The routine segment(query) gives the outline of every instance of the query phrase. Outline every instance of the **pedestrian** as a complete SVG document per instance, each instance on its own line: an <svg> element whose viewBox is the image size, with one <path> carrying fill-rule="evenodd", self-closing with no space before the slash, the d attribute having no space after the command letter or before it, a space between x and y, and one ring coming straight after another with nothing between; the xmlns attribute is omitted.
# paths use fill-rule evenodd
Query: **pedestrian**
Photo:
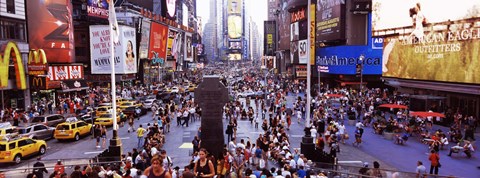
<svg viewBox="0 0 480 178"><path fill-rule="evenodd" d="M131 129L133 133L134 131L135 133L134 122L134 118L133 114L132 114L128 116L128 123L129 125L128 132L129 134Z"/></svg>
<svg viewBox="0 0 480 178"><path fill-rule="evenodd" d="M41 162L41 158L40 155L37 159L37 162L32 166L34 167L33 172L37 178L43 178L44 173L47 173L48 175L48 171L45 167L44 163Z"/></svg>
<svg viewBox="0 0 480 178"><path fill-rule="evenodd" d="M161 159L157 156L154 156L151 160L151 166L147 167L144 172L143 175L150 178L172 178L172 177L168 170L165 170L162 165ZM138 130L137 131L138 133Z"/></svg>
<svg viewBox="0 0 480 178"><path fill-rule="evenodd" d="M101 137L101 127L98 123L96 126L95 124L94 131L94 137L96 140L96 148L100 148L100 145L99 145Z"/></svg>
<svg viewBox="0 0 480 178"><path fill-rule="evenodd" d="M58 172L56 173L60 175L63 174L65 172L65 168L63 164L62 165L61 160L58 160L54 167L54 172Z"/></svg>
<svg viewBox="0 0 480 178"><path fill-rule="evenodd" d="M106 144L107 132L106 126L102 126L101 129L102 144L102 147L105 148L106 148Z"/></svg>
<svg viewBox="0 0 480 178"><path fill-rule="evenodd" d="M137 135L138 141L137 148L141 148L143 147L144 135L145 131L146 131L142 126L140 123L138 130L137 128Z"/></svg>
<svg viewBox="0 0 480 178"><path fill-rule="evenodd" d="M199 152L199 160L195 163L194 168L194 173L196 177L201 178L212 178L215 174L215 172L213 162L206 158L207 152L204 148L201 148Z"/></svg>
<svg viewBox="0 0 480 178"><path fill-rule="evenodd" d="M419 178L426 178L427 176L426 167L424 166L422 161L418 161L417 163L416 172L417 173L416 177Z"/></svg>
<svg viewBox="0 0 480 178"><path fill-rule="evenodd" d="M431 163L430 170L430 174L433 174L438 175L438 169L440 166L440 164L439 159L440 159L439 155L435 150L431 150L431 152L429 156L429 159Z"/></svg>

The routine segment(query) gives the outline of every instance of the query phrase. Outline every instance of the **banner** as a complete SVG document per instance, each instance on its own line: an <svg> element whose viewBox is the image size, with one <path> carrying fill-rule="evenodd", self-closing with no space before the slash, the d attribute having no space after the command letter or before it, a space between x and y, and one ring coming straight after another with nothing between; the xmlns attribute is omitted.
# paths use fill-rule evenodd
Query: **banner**
<svg viewBox="0 0 480 178"><path fill-rule="evenodd" d="M150 42L149 47L150 45L148 57L149 59L156 58L164 59L164 61L167 57L167 46L168 30L168 26L167 26L154 22L151 23L150 35L149 40L150 38Z"/></svg>
<svg viewBox="0 0 480 178"><path fill-rule="evenodd" d="M311 16L310 20L308 29L309 27L310 29L310 65L315 65L315 29L315 20L313 17L315 17L316 12L315 8L315 4L311 4L310 7L310 18Z"/></svg>
<svg viewBox="0 0 480 178"><path fill-rule="evenodd" d="M72 17L71 13L73 8L69 0L51 0L47 1L39 0L28 0L26 3L26 11L28 18L28 40L30 49L43 49L47 55L48 63L74 63L75 55L73 30Z"/></svg>
<svg viewBox="0 0 480 178"><path fill-rule="evenodd" d="M240 15L229 15L228 18L227 23L228 21L228 37L231 39L237 39L241 37L242 35L242 30L243 32L242 25L242 19Z"/></svg>
<svg viewBox="0 0 480 178"><path fill-rule="evenodd" d="M278 30L279 36L278 34L279 39L279 43L277 48L281 50L286 50L290 49L290 28L291 16L289 12L288 11L288 0L279 0L280 14L279 12L278 20L279 20L277 24L278 26Z"/></svg>
<svg viewBox="0 0 480 178"><path fill-rule="evenodd" d="M298 41L299 39L299 24L298 22L294 22L296 23L292 23L290 26L291 31L290 29L291 34L290 37L290 41Z"/></svg>
<svg viewBox="0 0 480 178"><path fill-rule="evenodd" d="M238 53L234 54L228 54L228 59L231 61L236 61L241 60L242 54Z"/></svg>
<svg viewBox="0 0 480 178"><path fill-rule="evenodd" d="M317 9L316 22L316 40L320 42L330 41L337 40L345 38L345 32L344 28L345 20L345 0L330 0L328 1L317 1L317 6L316 4Z"/></svg>
<svg viewBox="0 0 480 178"><path fill-rule="evenodd" d="M145 59L149 58L149 44L151 39L150 38L150 30L151 24L150 20L144 19L141 21L141 31L140 33L141 37L139 45L139 58L141 59Z"/></svg>
<svg viewBox="0 0 480 178"><path fill-rule="evenodd" d="M477 1L467 1L455 2L444 0L422 0L402 2L393 1L383 1L375 0L374 5L372 23L372 31L373 35L383 35L383 64L382 68L383 76L388 77L435 81L469 83L480 84L480 64L479 60L480 54L478 51L480 44L480 12L480 3Z"/></svg>
<svg viewBox="0 0 480 178"><path fill-rule="evenodd" d="M108 18L109 14L108 13L109 3L106 1L108 0L88 0L87 3L87 12L88 16L94 17L105 18L105 19Z"/></svg>
<svg viewBox="0 0 480 178"><path fill-rule="evenodd" d="M76 80L85 78L84 77L84 72L83 65L61 65L59 66L50 66L48 67L47 78L51 81L71 80Z"/></svg>
<svg viewBox="0 0 480 178"><path fill-rule="evenodd" d="M194 57L194 52L192 42L192 34L190 33L186 33L185 46L186 57L186 61L191 62L195 61L194 60L193 55Z"/></svg>
<svg viewBox="0 0 480 178"><path fill-rule="evenodd" d="M295 63L294 62L299 60L299 56L298 49L299 41L292 41L290 44L290 55L291 63Z"/></svg>
<svg viewBox="0 0 480 178"><path fill-rule="evenodd" d="M296 65L295 67L295 71L296 77L300 77L304 78L307 77L307 66L305 65Z"/></svg>
<svg viewBox="0 0 480 178"><path fill-rule="evenodd" d="M90 28L90 39L91 61L91 68L92 74L108 74L112 72L110 65L110 42L109 25L91 25ZM120 33L120 37L119 42L114 45L115 49L114 50L115 74L128 74L137 72L137 55L135 55L136 44L135 29L131 27L123 26L119 26Z"/></svg>

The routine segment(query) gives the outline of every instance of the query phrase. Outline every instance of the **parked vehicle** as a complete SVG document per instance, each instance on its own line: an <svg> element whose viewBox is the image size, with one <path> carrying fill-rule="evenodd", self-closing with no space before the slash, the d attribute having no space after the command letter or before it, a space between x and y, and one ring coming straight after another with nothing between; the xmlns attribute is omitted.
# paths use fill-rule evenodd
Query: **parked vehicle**
<svg viewBox="0 0 480 178"><path fill-rule="evenodd" d="M54 130L55 132L55 127L49 127L42 124L31 124L33 125L22 127L18 127L18 133L22 136L28 137L34 139L47 140L53 138Z"/></svg>
<svg viewBox="0 0 480 178"><path fill-rule="evenodd" d="M62 123L66 121L64 117L65 116L63 116L59 114L53 114L51 115L37 116L32 119L31 122L32 123L41 123L50 127L54 127L58 125L60 123Z"/></svg>

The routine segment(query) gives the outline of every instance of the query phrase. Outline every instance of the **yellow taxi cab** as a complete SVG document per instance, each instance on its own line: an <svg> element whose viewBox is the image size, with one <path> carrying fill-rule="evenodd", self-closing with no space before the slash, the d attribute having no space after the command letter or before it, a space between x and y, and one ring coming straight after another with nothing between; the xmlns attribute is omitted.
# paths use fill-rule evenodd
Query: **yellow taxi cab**
<svg viewBox="0 0 480 178"><path fill-rule="evenodd" d="M132 101L124 98L117 98L116 101L117 106L125 102L129 102Z"/></svg>
<svg viewBox="0 0 480 178"><path fill-rule="evenodd" d="M106 113L108 114L104 114L95 119L94 124L97 125L97 124L103 126L113 126L113 121L112 114L110 113ZM116 117L117 119L117 123L120 122L120 118L118 113Z"/></svg>
<svg viewBox="0 0 480 178"><path fill-rule="evenodd" d="M47 146L46 142L42 140L38 140L32 139L28 137L15 136L11 136L5 137L0 140L0 163L8 163L13 162L19 164L23 158L31 156L38 154L42 155L46 153Z"/></svg>
<svg viewBox="0 0 480 178"><path fill-rule="evenodd" d="M81 136L83 136L91 134L92 124L89 124L74 117L70 118L67 118L67 121L58 125L57 126L54 133L54 138L58 140L62 140L73 139L77 142L79 140Z"/></svg>
<svg viewBox="0 0 480 178"><path fill-rule="evenodd" d="M124 102L118 105L117 108L121 110L123 110L129 107L141 107L142 105L142 104L135 101L130 101L128 102Z"/></svg>
<svg viewBox="0 0 480 178"><path fill-rule="evenodd" d="M12 126L10 122L3 122L5 123L0 123L0 139L4 137L5 136L7 136L13 134L17 132L17 127L13 126Z"/></svg>
<svg viewBox="0 0 480 178"><path fill-rule="evenodd" d="M101 106L97 108L96 111L96 115L97 117L104 114L110 113L112 109L112 106Z"/></svg>

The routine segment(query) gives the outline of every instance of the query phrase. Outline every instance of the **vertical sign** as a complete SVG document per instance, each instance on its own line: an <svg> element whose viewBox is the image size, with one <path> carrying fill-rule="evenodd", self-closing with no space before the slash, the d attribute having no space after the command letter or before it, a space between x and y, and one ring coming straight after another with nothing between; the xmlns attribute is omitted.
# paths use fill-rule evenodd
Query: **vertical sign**
<svg viewBox="0 0 480 178"><path fill-rule="evenodd" d="M149 59L156 58L163 59L165 60L167 56L167 46L168 30L168 26L167 26L154 22L151 23L150 33L150 37L149 52L148 57Z"/></svg>
<svg viewBox="0 0 480 178"><path fill-rule="evenodd" d="M191 62L193 62L193 51L192 38L192 34L190 33L186 33L185 45L186 57L186 61Z"/></svg>
<svg viewBox="0 0 480 178"><path fill-rule="evenodd" d="M274 21L264 21L264 54L268 56L273 56L276 50L276 40L277 42L276 35L276 22Z"/></svg>
<svg viewBox="0 0 480 178"><path fill-rule="evenodd" d="M309 24L310 32L310 63L311 65L315 65L315 14L316 16L315 9L315 4L311 4L310 7L310 26Z"/></svg>
<svg viewBox="0 0 480 178"><path fill-rule="evenodd" d="M29 45L30 49L43 49L47 55L48 63L73 63L75 54L74 47L74 41L72 19L71 13L72 11L72 6L70 0L51 0L47 1L37 0L26 0L27 10L26 8L28 19L28 29Z"/></svg>

